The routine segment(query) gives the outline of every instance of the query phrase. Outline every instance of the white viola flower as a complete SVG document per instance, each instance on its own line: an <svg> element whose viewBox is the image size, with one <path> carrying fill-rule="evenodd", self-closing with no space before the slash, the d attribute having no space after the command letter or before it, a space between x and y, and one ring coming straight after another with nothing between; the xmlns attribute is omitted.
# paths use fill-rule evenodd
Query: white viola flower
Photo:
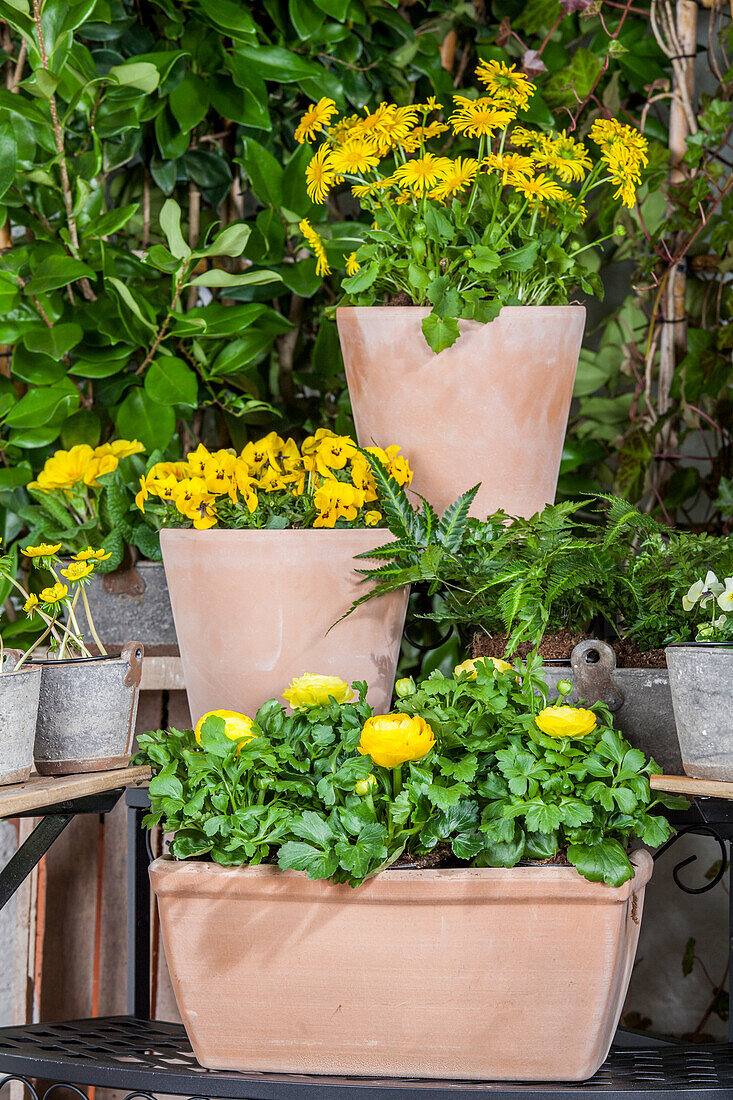
<svg viewBox="0 0 733 1100"><path fill-rule="evenodd" d="M716 599L724 590L724 585L719 582L715 573L709 570L705 578L704 585L704 589L700 600L701 606L704 606L712 600Z"/></svg>
<svg viewBox="0 0 733 1100"><path fill-rule="evenodd" d="M717 597L718 606L725 612L733 612L733 577L728 577L724 579L724 589Z"/></svg>
<svg viewBox="0 0 733 1100"><path fill-rule="evenodd" d="M691 611L697 603L703 592L704 588L704 584L703 580L698 580L691 586L686 594L682 598L683 610L687 612Z"/></svg>

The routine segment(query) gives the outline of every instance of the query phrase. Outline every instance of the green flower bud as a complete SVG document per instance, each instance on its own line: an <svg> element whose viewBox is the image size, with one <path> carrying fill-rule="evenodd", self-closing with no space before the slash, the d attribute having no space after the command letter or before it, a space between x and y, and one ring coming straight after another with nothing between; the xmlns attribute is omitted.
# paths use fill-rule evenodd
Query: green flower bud
<svg viewBox="0 0 733 1100"><path fill-rule="evenodd" d="M363 797L370 793L371 789L376 783L376 778L372 773L364 779L356 782L354 790L358 796Z"/></svg>
<svg viewBox="0 0 733 1100"><path fill-rule="evenodd" d="M616 235L622 237L626 236L627 232L625 227L620 224L616 226L614 231Z"/></svg>
<svg viewBox="0 0 733 1100"><path fill-rule="evenodd" d="M404 698L415 693L416 689L415 683L412 677L407 677L399 680L395 683L395 695L399 698Z"/></svg>
<svg viewBox="0 0 733 1100"><path fill-rule="evenodd" d="M562 698L572 692L573 688L573 683L567 679L563 679L558 682L557 687L558 695Z"/></svg>

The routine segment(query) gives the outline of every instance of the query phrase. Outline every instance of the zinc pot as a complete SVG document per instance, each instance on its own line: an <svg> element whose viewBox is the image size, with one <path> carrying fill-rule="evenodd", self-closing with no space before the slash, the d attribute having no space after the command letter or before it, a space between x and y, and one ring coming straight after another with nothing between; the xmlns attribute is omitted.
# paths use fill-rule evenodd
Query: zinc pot
<svg viewBox="0 0 733 1100"><path fill-rule="evenodd" d="M174 655L178 653L175 630L163 563L139 560L133 565L104 574L95 572L87 582L87 592L98 634L108 651L119 651L131 636L139 640L148 656L159 655ZM75 611L85 638L92 638L83 605Z"/></svg>
<svg viewBox="0 0 733 1100"><path fill-rule="evenodd" d="M41 669L33 665L24 665L17 671L13 671L21 653L6 650L0 671L0 785L23 782L29 778L33 762L33 749L41 681Z"/></svg>
<svg viewBox="0 0 733 1100"><path fill-rule="evenodd" d="M680 775L683 766L670 686L670 674L667 669L617 668L614 649L608 644L595 638L581 643L572 650L570 667L546 666L545 673L549 688L549 701L557 699L557 682L565 678L572 681L575 689L565 698L573 705L581 699L588 703L604 702L612 712L615 725L631 745L655 760L665 774Z"/></svg>
<svg viewBox="0 0 733 1100"><path fill-rule="evenodd" d="M529 516L553 502L585 320L584 306L544 306L504 307L492 322L459 321L460 336L453 346L435 354L426 343L420 324L430 311L422 307L339 307L337 321L358 441L362 446L400 444L415 473L411 488L442 511L466 490L481 482L471 513L482 518L500 508L512 515Z"/></svg>
<svg viewBox="0 0 733 1100"><path fill-rule="evenodd" d="M40 775L60 775L107 770L127 766L132 750L144 649L140 642L127 642L119 657L97 657L38 661L42 671L34 753L36 768Z"/></svg>
<svg viewBox="0 0 733 1100"><path fill-rule="evenodd" d="M669 645L665 650L669 672L671 692L684 772L690 776L701 779L733 781L733 645L698 644Z"/></svg>
<svg viewBox="0 0 733 1100"><path fill-rule="evenodd" d="M369 684L369 701L378 713L389 708L407 605L407 588L368 602L338 624L354 599L367 591L356 569L368 563L354 561L355 555L384 543L390 536L381 530L197 530L170 529L161 531L161 543L192 720L215 708L235 709L252 716L267 699L280 696L293 678L306 673L337 675L347 681L364 680Z"/></svg>
<svg viewBox="0 0 733 1100"><path fill-rule="evenodd" d="M645 886L652 872L652 858L643 850L632 855L636 877L619 888L588 882L569 866L384 871L357 888L308 879L304 873L267 866L228 869L211 863L156 859L149 875L158 900L163 940L177 1003L196 1057L204 1067L242 1071L492 1080L583 1080L593 1075L607 1056L625 998L637 944Z"/></svg>

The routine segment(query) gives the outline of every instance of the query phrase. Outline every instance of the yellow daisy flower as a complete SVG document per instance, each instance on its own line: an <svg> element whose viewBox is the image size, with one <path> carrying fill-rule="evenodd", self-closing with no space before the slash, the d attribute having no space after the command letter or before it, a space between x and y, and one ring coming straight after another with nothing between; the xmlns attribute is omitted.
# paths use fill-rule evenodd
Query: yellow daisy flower
<svg viewBox="0 0 733 1100"><path fill-rule="evenodd" d="M477 137L493 133L497 129L505 128L514 118L517 112L512 107L498 106L491 100L487 98L482 98L475 101L468 101L450 116L449 121L456 135L463 135L471 137ZM465 97L453 97L457 99Z"/></svg>
<svg viewBox="0 0 733 1100"><path fill-rule="evenodd" d="M552 169L564 183L581 182L592 167L592 162L587 149L584 145L562 131L559 135L549 137L533 154L533 159L538 166Z"/></svg>
<svg viewBox="0 0 733 1100"><path fill-rule="evenodd" d="M328 126L333 115L337 113L337 108L333 100L323 96L316 104L312 104L303 115L294 134L295 139L300 143L311 143L314 139L316 134Z"/></svg>
<svg viewBox="0 0 733 1100"><path fill-rule="evenodd" d="M543 200L564 201L572 197L567 192L545 174L539 174L534 178L530 179L519 176L510 176L508 182L527 198L534 201Z"/></svg>
<svg viewBox="0 0 733 1100"><path fill-rule="evenodd" d="M321 276L329 275L331 270L328 264L325 247L322 239L316 231L312 227L308 219L302 219L299 224L299 228L304 237L317 259L316 273Z"/></svg>
<svg viewBox="0 0 733 1100"><path fill-rule="evenodd" d="M346 259L346 272L348 276L353 276L362 268L356 258L356 253L354 250Z"/></svg>
<svg viewBox="0 0 733 1100"><path fill-rule="evenodd" d="M312 201L318 204L323 204L329 191L336 183L341 182L341 178L333 171L331 151L325 143L319 146L305 171L307 194Z"/></svg>
<svg viewBox="0 0 733 1100"><path fill-rule="evenodd" d="M534 174L534 166L532 158L518 153L507 153L503 154L489 154L485 159L484 164L488 167L502 173L502 183L505 184L510 175L528 178Z"/></svg>
<svg viewBox="0 0 733 1100"><path fill-rule="evenodd" d="M337 147L332 151L330 159L331 171L342 174L360 174L368 171L379 164L380 158L371 142L363 138L356 137L348 140L342 145Z"/></svg>
<svg viewBox="0 0 733 1100"><path fill-rule="evenodd" d="M404 164L397 167L393 174L394 180L403 186L421 195L444 179L452 167L453 162L449 158L439 157L429 152L420 157L409 160Z"/></svg>
<svg viewBox="0 0 733 1100"><path fill-rule="evenodd" d="M372 142L377 151L383 156L388 152L402 143L418 121L418 109L414 106L399 107L395 104L389 104L382 102L375 111L367 114L357 125L358 131Z"/></svg>
<svg viewBox="0 0 733 1100"><path fill-rule="evenodd" d="M476 77L485 87L491 96L513 106L526 108L531 97L534 93L535 87L526 75L517 70L515 65L508 65L500 61L490 60L480 62L476 70Z"/></svg>
<svg viewBox="0 0 733 1100"><path fill-rule="evenodd" d="M479 168L479 162L475 159L458 157L453 161L449 161L450 166L446 171L443 179L430 193L431 197L441 200L465 190L473 181Z"/></svg>

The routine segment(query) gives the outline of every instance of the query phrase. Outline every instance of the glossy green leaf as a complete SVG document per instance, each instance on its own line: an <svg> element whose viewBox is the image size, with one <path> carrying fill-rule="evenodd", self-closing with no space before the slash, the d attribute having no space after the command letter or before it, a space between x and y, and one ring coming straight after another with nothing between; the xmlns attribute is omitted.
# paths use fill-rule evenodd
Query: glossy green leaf
<svg viewBox="0 0 733 1100"><path fill-rule="evenodd" d="M175 430L175 415L172 408L164 406L156 402L139 386L129 392L119 407L114 418L118 435L122 438L141 440L148 452L158 449L163 450L170 444Z"/></svg>
<svg viewBox="0 0 733 1100"><path fill-rule="evenodd" d="M157 357L150 366L145 376L144 387L146 393L155 403L166 406L182 405L196 408L198 396L198 382L196 374L180 359L165 355Z"/></svg>

